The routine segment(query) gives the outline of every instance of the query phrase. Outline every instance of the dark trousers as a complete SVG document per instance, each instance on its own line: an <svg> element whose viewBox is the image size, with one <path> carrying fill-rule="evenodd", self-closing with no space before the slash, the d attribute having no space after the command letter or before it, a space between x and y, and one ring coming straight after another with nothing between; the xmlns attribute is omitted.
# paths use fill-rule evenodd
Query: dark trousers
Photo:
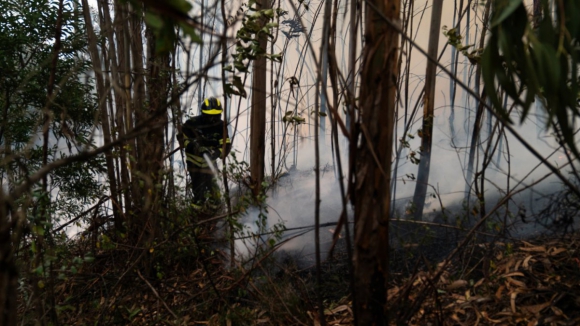
<svg viewBox="0 0 580 326"><path fill-rule="evenodd" d="M217 199L219 189L218 189L217 185L214 180L214 177L210 169L195 168L189 167L188 169L190 176L192 180L192 186L193 198L194 202L198 204L202 204L206 202L206 197L210 199Z"/></svg>

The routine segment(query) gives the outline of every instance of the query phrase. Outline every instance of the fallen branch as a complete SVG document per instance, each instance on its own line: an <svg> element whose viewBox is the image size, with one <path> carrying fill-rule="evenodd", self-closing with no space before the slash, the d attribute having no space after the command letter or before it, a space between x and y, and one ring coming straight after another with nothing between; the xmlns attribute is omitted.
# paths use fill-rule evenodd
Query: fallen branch
<svg viewBox="0 0 580 326"><path fill-rule="evenodd" d="M171 310L164 300L160 297L158 293L155 289L142 275L138 269L137 268L137 273L140 278L147 284L157 298L157 299L161 301L161 302L169 313L173 316L176 320L179 319L177 315Z"/></svg>

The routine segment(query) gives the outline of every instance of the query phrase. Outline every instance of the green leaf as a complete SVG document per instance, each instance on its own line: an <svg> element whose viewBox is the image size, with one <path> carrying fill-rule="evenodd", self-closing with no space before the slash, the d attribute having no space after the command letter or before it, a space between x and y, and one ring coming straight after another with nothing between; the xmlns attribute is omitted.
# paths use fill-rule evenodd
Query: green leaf
<svg viewBox="0 0 580 326"><path fill-rule="evenodd" d="M157 53L166 53L170 52L173 48L176 40L175 29L171 26L166 26L161 30L156 33L156 49L155 47Z"/></svg>
<svg viewBox="0 0 580 326"><path fill-rule="evenodd" d="M246 92L242 81L240 77L238 76L234 76L232 84L238 89L240 95L245 98L246 96Z"/></svg>
<svg viewBox="0 0 580 326"><path fill-rule="evenodd" d="M234 66L237 70L241 72L245 72L247 71L247 67L241 62L240 61L236 61L235 63L234 61Z"/></svg>
<svg viewBox="0 0 580 326"><path fill-rule="evenodd" d="M279 54L267 54L266 57L275 62L282 62L283 55L281 53Z"/></svg>
<svg viewBox="0 0 580 326"><path fill-rule="evenodd" d="M522 0L504 0L509 2L505 7L500 9L501 11L500 15L499 16L491 25L492 28L500 24L506 19L522 4Z"/></svg>
<svg viewBox="0 0 580 326"><path fill-rule="evenodd" d="M561 74L561 70L559 62L559 57L554 48L550 46L546 46L544 53L544 59L546 60L548 71L547 70L548 80L553 87L558 87L560 83Z"/></svg>
<svg viewBox="0 0 580 326"><path fill-rule="evenodd" d="M138 309L135 309L131 311L130 312L129 316L128 317L129 320L131 320L142 311L140 308L136 308Z"/></svg>
<svg viewBox="0 0 580 326"><path fill-rule="evenodd" d="M187 15L188 13L192 8L192 6L188 1L184 0L166 0L165 2L172 7L176 9L182 13Z"/></svg>
<svg viewBox="0 0 580 326"><path fill-rule="evenodd" d="M146 23L151 27L155 29L159 29L163 28L164 24L163 19L158 16L157 15L150 12L146 12L144 18Z"/></svg>
<svg viewBox="0 0 580 326"><path fill-rule="evenodd" d="M264 15L269 18L273 18L274 16L274 10L272 9L265 9L267 10L262 10L263 15Z"/></svg>
<svg viewBox="0 0 580 326"><path fill-rule="evenodd" d="M33 272L33 273L38 275L42 275L44 271L44 269L42 265L39 266L31 272Z"/></svg>
<svg viewBox="0 0 580 326"><path fill-rule="evenodd" d="M266 27L264 27L259 31L267 35L272 38L273 38L273 36L270 32L270 29Z"/></svg>
<svg viewBox="0 0 580 326"><path fill-rule="evenodd" d="M195 29L189 25L185 23L182 22L179 24L183 31L185 35L189 36L192 42L199 44L201 44L203 41L201 37L197 34Z"/></svg>

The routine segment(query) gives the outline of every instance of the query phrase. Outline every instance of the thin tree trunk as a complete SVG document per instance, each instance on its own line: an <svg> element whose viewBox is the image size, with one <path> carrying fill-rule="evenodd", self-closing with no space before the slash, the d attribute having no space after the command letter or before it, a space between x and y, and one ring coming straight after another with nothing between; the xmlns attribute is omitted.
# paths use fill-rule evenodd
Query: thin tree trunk
<svg viewBox="0 0 580 326"><path fill-rule="evenodd" d="M477 149L477 143L478 143L481 126L481 121L485 107L484 103L478 103L475 121L471 139L466 175L466 180L465 199L468 205L469 205L471 190L471 184L474 172L474 160ZM484 15L484 27L480 39L480 47L483 48L485 40L491 5L491 0L486 5ZM478 90L480 86L481 70L481 66L479 65L476 71L475 81L476 85L475 89ZM481 95L483 101L485 101L485 87Z"/></svg>
<svg viewBox="0 0 580 326"><path fill-rule="evenodd" d="M227 155L223 159L222 176L226 206L228 216L232 216L232 211L229 187L227 176ZM235 245L234 238L235 226L232 220L228 219L230 253L230 268L234 269L235 263ZM221 40L222 62L223 66L227 63L228 55L228 25L224 25L224 28ZM224 116L223 132L224 138L228 131L229 116L228 111L228 97L224 96L223 100ZM222 19L225 23L227 21L225 5L225 0L220 1ZM222 83L222 87L225 91L225 86L227 81L225 69L221 69ZM227 143L226 145L225 138L222 145L222 152L225 152ZM228 136L233 138L233 134Z"/></svg>
<svg viewBox="0 0 580 326"><path fill-rule="evenodd" d="M398 74L398 33L384 18L388 18L396 24L400 23L400 0L370 0L366 2L365 43L363 50L363 61L360 97L362 121L359 127L362 132L360 144L352 155L356 155L355 179L352 186L355 211L355 251L354 256L356 291L356 309L359 325L388 325L386 310L389 238L388 233L389 226L391 167L394 125L396 106L396 82ZM358 138L354 135L350 142L356 142Z"/></svg>
<svg viewBox="0 0 580 326"><path fill-rule="evenodd" d="M333 96L333 100L329 107L330 114L328 116L331 127L331 143L336 154L335 158L337 177L342 203L342 211L337 225L334 232L333 243L328 253L329 258L333 255L334 246L342 233L342 229L344 226L347 255L350 262L349 267L349 278L350 280L349 289L352 295L353 306L356 306L356 301L354 275L354 267L352 263L353 254L351 232L348 219L347 197L345 189L344 178L338 133L338 120L341 119L337 109L339 105L340 88L338 75L339 67L336 57L336 42L337 20L339 8L339 0L334 0L333 12L328 45L329 76ZM356 10L356 1L352 1L351 10L353 10L350 34L352 43L351 46L355 51L349 53L349 75L346 83L347 87L345 100L350 112L354 112L355 103L354 82L355 65L354 56L356 51ZM356 326L358 323L358 319L355 311L353 311L353 321ZM345 130L351 130L349 123L343 123ZM350 119L350 115L348 111L344 120ZM337 112L335 117L333 112Z"/></svg>
<svg viewBox="0 0 580 326"><path fill-rule="evenodd" d="M250 171L252 182L254 195L257 196L261 190L261 185L264 179L264 173L265 163L264 159L265 153L265 139L266 117L266 75L267 65L265 56L260 56L254 61L253 68L253 86L251 104L252 108L251 112L250 131ZM259 47L265 51L267 48L267 36L262 32L259 36ZM264 10L269 8L269 0L261 0L256 2L258 10Z"/></svg>
<svg viewBox="0 0 580 326"><path fill-rule="evenodd" d="M18 302L17 303L18 270L15 263L14 254L14 239L20 239L20 230L12 227L12 220L15 216L11 216L10 204L7 200L9 199L2 186L0 188L0 263L2 267L0 270L0 325L11 326L16 326L17 322ZM9 143L5 143L7 147L9 147Z"/></svg>
<svg viewBox="0 0 580 326"><path fill-rule="evenodd" d="M317 71L318 73L318 79L316 83L316 92L314 121L315 161L315 210L314 214L315 220L315 251L316 269L317 301L320 325L326 326L322 293L322 277L321 264L320 241L320 142L324 140L324 133L324 124L319 125L321 112L325 112L328 99L326 95L327 91L328 57L331 17L331 7L332 1L327 0L325 4L323 24L322 42L320 50L320 55L321 59L318 63ZM320 107L318 102L320 98Z"/></svg>
<svg viewBox="0 0 580 326"><path fill-rule="evenodd" d="M109 104L111 110L109 123L118 133L118 137L123 137L124 133L122 126L122 118L120 126L119 121L119 116L123 111L123 99L124 95L120 91L120 75L118 70L120 64L124 59L117 49L116 44L123 47L123 40L118 38L115 41L114 32L115 26L114 27L111 18L109 5L107 1L100 0L98 3L101 9L103 21L102 22L101 30L105 32L108 40L108 62L106 64L110 69L105 68L106 71L111 70L110 82L113 84L113 94L108 93L110 99ZM120 193L117 197L112 197L113 206L117 207L120 213L114 221L115 228L120 231L123 230L123 225L121 199ZM120 146L121 153L119 160L115 160L117 163L117 167L121 168L121 173L116 173L115 181L123 178L123 169L126 168L123 159L124 146ZM122 15L120 12L115 15L115 25L121 21L118 17ZM119 183L117 182L113 187L119 189ZM113 106L112 99L113 95L116 108ZM116 59L119 54L119 63ZM113 142L115 137L111 135Z"/></svg>
<svg viewBox="0 0 580 326"><path fill-rule="evenodd" d="M271 104L270 113L271 118L270 123L270 129L271 169L271 180L276 180L276 152L275 154L276 146L276 113L276 109L278 105L278 81L280 73L280 69L278 70L278 74L275 74L275 64L274 60L270 60L270 81L271 97L270 106ZM270 53L274 53L275 48L274 47L278 39L279 31L277 27L276 33L273 39L270 43ZM277 9L281 9L280 8L281 1L278 0ZM288 44L288 38L284 45L284 49L286 49ZM279 23L279 16L277 19L277 23ZM272 4L273 6L276 0Z"/></svg>
<svg viewBox="0 0 580 326"><path fill-rule="evenodd" d="M131 128L129 122L130 120L126 113L131 112L131 57L130 50L129 23L130 15L128 12L128 5L115 2L115 33L116 37L119 41L119 68L121 69L119 77L120 83L123 90L122 97L123 103L116 112L117 116L117 127L119 131L119 137L123 137ZM129 164L128 152L125 146L120 146L120 160L121 180L120 187L124 195L124 203L125 211L131 211L131 198L129 189L130 181L128 168Z"/></svg>
<svg viewBox="0 0 580 326"><path fill-rule="evenodd" d="M409 93L410 73L410 64L412 56L412 45L403 38L402 37L400 46L402 50L399 55L399 64L401 67L405 67L404 72L399 74L398 79L398 83L401 87L397 98L397 102L402 102L405 112L403 125L404 129L403 136L404 138L409 127L408 122ZM414 1L406 0L402 11L403 16L402 21L403 32L411 36L413 33ZM401 154L405 147L397 141L394 145L395 149L394 167L391 182L392 203L396 202L398 170ZM391 205L391 217L395 211L395 205ZM395 123L395 133L398 128L398 119ZM403 65L403 57L405 57L405 61Z"/></svg>
<svg viewBox="0 0 580 326"><path fill-rule="evenodd" d="M437 65L430 60L427 63L425 84L424 105L421 144L421 152L417 178L413 201L415 207L414 220L421 220L423 212L429 179L431 157L434 116L435 88ZM438 50L443 0L433 0L429 43L428 50L428 55L432 58L437 59Z"/></svg>
<svg viewBox="0 0 580 326"><path fill-rule="evenodd" d="M319 115L316 119L320 122L318 123L320 130L318 133L318 137L320 141L324 144L326 124L325 126L325 117L327 113L328 99L326 96L328 87L328 64L329 66L328 57L328 39L322 41L323 46L321 50L322 67L321 76L321 81L322 85L321 92L316 96L320 96L320 102ZM325 38L329 37L328 32L327 34L323 34ZM325 21L326 19L326 11L325 13ZM330 17L330 12L328 14Z"/></svg>
<svg viewBox="0 0 580 326"><path fill-rule="evenodd" d="M128 130L143 120L142 113L143 108L146 97L146 88L144 62L144 54L142 33L143 19L137 10L131 8L130 13L130 36L131 44L130 51L133 64L133 68L132 72L134 81L133 84L133 99L131 103L131 108L126 113L126 122ZM134 211L133 207L140 207L136 205L138 199L134 197L139 193L139 179L138 172L135 168L131 168L130 173L132 198L130 203L130 211ZM141 142L138 138L129 142L128 148L129 154L133 157L137 157L138 153L137 149L142 146Z"/></svg>
<svg viewBox="0 0 580 326"><path fill-rule="evenodd" d="M270 77L271 99L270 106L271 104L270 113L271 118L270 123L270 136L271 164L271 179L274 180L276 179L276 168L275 164L276 160L276 156L275 152L276 148L276 121L275 116L277 104L277 87L278 83L276 78L275 80L274 69L274 62L273 59L270 63ZM275 39L270 44L270 52L274 54Z"/></svg>
<svg viewBox="0 0 580 326"><path fill-rule="evenodd" d="M111 143L111 136L107 108L105 99L106 97L106 90L104 86L102 66L97 46L97 39L92 24L92 20L90 12L90 8L87 0L82 0L83 13L85 20L85 25L87 30L88 46L89 52L94 69L97 91L99 102L99 108L101 124L103 132L103 137L104 145L107 146ZM111 196L113 198L118 198L118 192L116 187L117 181L116 183L114 164L111 150L107 150L105 153L105 160L107 168L107 173L109 180ZM119 221L119 225L121 225L121 213L116 205L112 205L114 221ZM118 227L117 223L114 224Z"/></svg>
<svg viewBox="0 0 580 326"><path fill-rule="evenodd" d="M455 104L457 92L457 85L456 81L457 77L457 72L459 61L459 57L460 53L455 47L451 47L451 68L454 78L450 79L449 91L450 95L450 114L448 119L451 141L454 142L456 137L454 125L455 121ZM464 5L464 1L462 0L459 3L459 8L454 11L453 22L453 26L457 26L459 32L461 28L460 24L462 16L461 12L462 12ZM456 25L456 19L459 23ZM469 20L466 25L469 26ZM456 18L459 16L458 20Z"/></svg>
<svg viewBox="0 0 580 326"><path fill-rule="evenodd" d="M205 74L205 71L202 71L203 67L203 54L204 42L202 41L199 45L199 66L198 70L203 73L201 75ZM206 77L202 77L199 82L197 86L198 88L198 103L200 106L203 100L203 79ZM200 12L202 13L200 16L200 26L205 26L205 1L207 0L201 0ZM204 35L203 30L203 29L199 31L200 33L200 39L203 40Z"/></svg>
<svg viewBox="0 0 580 326"><path fill-rule="evenodd" d="M346 114L345 123L348 128L351 129L351 121L353 121L354 110L355 86L357 50L357 45L358 41L357 36L358 23L357 14L357 5L358 1L354 0L350 0L350 13L349 46L348 61L349 65L348 69L347 86L348 91L347 102L348 109Z"/></svg>

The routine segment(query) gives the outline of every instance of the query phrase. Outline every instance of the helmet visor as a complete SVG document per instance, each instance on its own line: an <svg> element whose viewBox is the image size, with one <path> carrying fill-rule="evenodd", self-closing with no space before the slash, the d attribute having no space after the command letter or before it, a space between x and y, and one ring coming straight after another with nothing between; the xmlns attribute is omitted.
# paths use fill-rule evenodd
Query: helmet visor
<svg viewBox="0 0 580 326"><path fill-rule="evenodd" d="M202 113L210 115L220 115L222 113L222 109L220 108L214 108L212 109L202 110Z"/></svg>

